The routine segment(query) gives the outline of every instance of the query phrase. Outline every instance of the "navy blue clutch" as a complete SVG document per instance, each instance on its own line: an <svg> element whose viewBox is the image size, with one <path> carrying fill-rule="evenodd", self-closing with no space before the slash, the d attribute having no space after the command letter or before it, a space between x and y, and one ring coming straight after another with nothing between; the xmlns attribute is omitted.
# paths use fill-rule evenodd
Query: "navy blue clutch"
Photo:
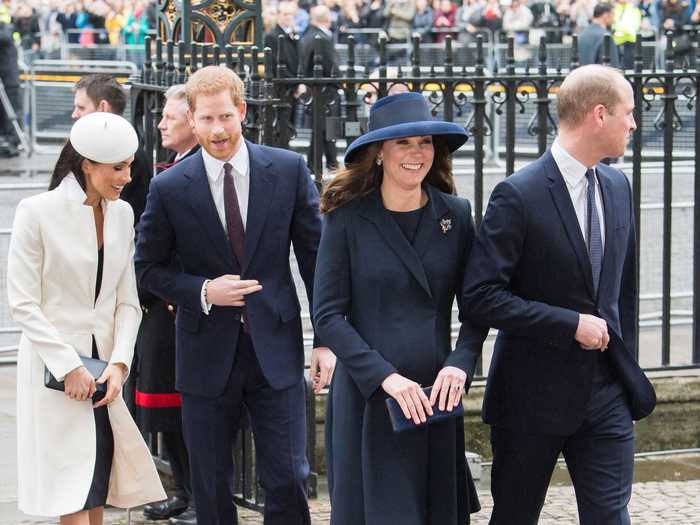
<svg viewBox="0 0 700 525"><path fill-rule="evenodd" d="M394 433L399 433L408 430L423 427L427 425L457 417L463 416L464 412L462 401L460 396L459 404L449 412L447 410L439 411L439 402L433 406L433 416L426 415L426 422L416 425L412 419L407 419L397 401L389 396L385 401ZM422 390L429 399L432 387L427 387Z"/></svg>

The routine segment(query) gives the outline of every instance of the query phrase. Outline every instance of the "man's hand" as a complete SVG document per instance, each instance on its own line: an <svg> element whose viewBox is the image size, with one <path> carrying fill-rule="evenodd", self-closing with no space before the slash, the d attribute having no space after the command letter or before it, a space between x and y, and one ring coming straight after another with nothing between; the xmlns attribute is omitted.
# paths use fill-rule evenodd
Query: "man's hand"
<svg viewBox="0 0 700 525"><path fill-rule="evenodd" d="M593 315L585 314L579 314L579 321L577 330L575 336L576 341L580 344L582 348L590 350L597 350L606 351L609 341L609 336L606 321Z"/></svg>
<svg viewBox="0 0 700 525"><path fill-rule="evenodd" d="M325 386L330 384L333 374L336 362L336 355L327 347L316 347L312 351L310 370L310 375L312 380L314 392L318 394Z"/></svg>
<svg viewBox="0 0 700 525"><path fill-rule="evenodd" d="M241 280L239 275L224 275L210 281L206 285L206 293L207 303L219 306L245 306L245 296L259 291L263 288L256 280Z"/></svg>
<svg viewBox="0 0 700 525"><path fill-rule="evenodd" d="M64 380L64 391L65 395L74 400L80 401L84 401L90 398L96 390L95 379L84 366L80 366L66 374Z"/></svg>

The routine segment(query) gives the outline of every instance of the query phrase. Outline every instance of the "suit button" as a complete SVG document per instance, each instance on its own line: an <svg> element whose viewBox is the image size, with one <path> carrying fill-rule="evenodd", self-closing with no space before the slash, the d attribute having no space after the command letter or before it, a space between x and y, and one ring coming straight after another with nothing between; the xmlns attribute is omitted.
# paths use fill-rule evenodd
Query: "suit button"
<svg viewBox="0 0 700 525"><path fill-rule="evenodd" d="M233 315L233 319L237 321L239 321L241 317L240 314L237 313Z"/></svg>

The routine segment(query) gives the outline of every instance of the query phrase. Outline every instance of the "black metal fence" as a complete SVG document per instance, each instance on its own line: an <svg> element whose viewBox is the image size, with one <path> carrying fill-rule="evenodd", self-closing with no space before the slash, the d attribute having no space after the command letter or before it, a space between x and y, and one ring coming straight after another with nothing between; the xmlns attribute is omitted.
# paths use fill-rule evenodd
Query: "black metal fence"
<svg viewBox="0 0 700 525"><path fill-rule="evenodd" d="M566 50L566 60L551 61L550 51L561 52L560 45L541 41L534 61L518 62L513 38L508 39L498 60L493 60L494 47L487 48L481 35L473 44L456 47L448 36L436 60L415 37L402 65L389 66L389 49L384 40L379 40L377 69L371 70L366 63L358 66L355 42L349 37L343 66L331 77L324 77L318 52L312 78L286 71L284 65L278 65L269 50L249 49L155 41L146 41L146 59L141 76L132 83L132 101L138 126L147 148L158 159L162 158L156 126L161 116L164 92L171 84L184 82L191 73L209 64L227 65L244 79L248 108L244 133L253 142L288 147L291 141L310 136L309 129L326 130L312 135L314 155L307 161L319 185L323 182L322 140L352 141L365 130L369 105L377 98L403 89L424 94L436 116L463 125L472 138L458 154L471 163L469 174L473 177L472 202L476 223L481 222L487 192L483 184L495 168L503 177L514 173L516 164L544 153L556 135L558 122L552 103L567 71L579 65L577 39ZM660 292L649 293L645 299L659 304L658 311L644 314L642 323L657 322L661 333L658 353L646 370L700 368L700 226L700 205L700 174L697 95L700 88L700 71L690 68L700 59L699 35L694 35L692 53L681 58L674 56L673 34L669 33L661 65L647 59L641 37L637 39L633 68L624 72L635 93L635 118L638 126L625 158L632 181L636 223L642 225L642 209L646 206L662 214L653 224L658 231L660 278ZM673 229L674 208L680 208L673 200L674 166L680 162L693 183L683 207L691 216L681 233ZM683 233L692 247L687 266L676 272L685 274L688 290L672 290L673 235ZM688 339L688 358L679 363L671 357L671 329L673 316L686 320L692 331ZM643 203L642 191L644 185L654 186L659 203ZM654 177L644 175L652 164L659 167ZM672 298L681 304L672 311Z"/></svg>

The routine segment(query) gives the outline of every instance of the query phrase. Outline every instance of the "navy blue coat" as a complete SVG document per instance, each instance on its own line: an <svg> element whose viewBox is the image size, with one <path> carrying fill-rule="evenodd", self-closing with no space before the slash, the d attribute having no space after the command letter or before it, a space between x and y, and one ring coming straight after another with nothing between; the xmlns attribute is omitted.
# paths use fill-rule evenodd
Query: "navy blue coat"
<svg viewBox="0 0 700 525"><path fill-rule="evenodd" d="M582 424L591 392L596 352L582 349L575 338L580 313L596 315L606 321L611 339L608 350L611 366L627 392L632 416L639 419L649 414L655 406L655 392L633 357L636 345L634 311L637 292L635 277L635 238L632 194L627 178L617 169L601 164L597 168L604 207L605 243L598 297L594 297L591 265L585 243L566 184L549 150L545 155L497 185L493 192L470 259L464 285L463 298L471 320L499 329L488 377L483 410L484 422L520 432L555 435L571 435Z"/></svg>
<svg viewBox="0 0 700 525"><path fill-rule="evenodd" d="M217 397L223 392L233 365L241 323L240 308L213 306L208 316L203 313L201 307L201 291L204 281L226 274L240 274L242 279L256 279L264 286L261 291L246 297L247 317L256 354L264 376L273 389L283 389L299 382L303 373L304 355L299 301L289 265L290 245L293 244L300 273L306 286L308 297L312 297L313 275L321 229L318 193L301 156L291 152L246 142L250 161L250 190L245 239L245 258L241 268L232 251L212 198L201 152L194 154L153 179L151 183L146 209L139 224L135 261L139 286L178 306L176 320L176 388L180 392L207 397ZM181 265L181 270L169 266L175 253Z"/></svg>
<svg viewBox="0 0 700 525"><path fill-rule="evenodd" d="M425 386L432 385L440 368L450 365L469 370L472 351L467 351L469 331L463 331L453 353L450 339L451 311L455 297L461 288L467 257L475 236L469 203L426 186L429 202L424 210L413 245L408 242L397 223L385 209L377 189L327 215L320 246L314 286L314 322L320 339L336 353L338 362L332 383L327 416L327 465L332 508L331 525L383 525L390 523L405 525L461 525L469 521L469 512L479 508L464 456L463 420L459 418L394 435L385 404L387 396L380 385L389 374L397 372Z"/></svg>

